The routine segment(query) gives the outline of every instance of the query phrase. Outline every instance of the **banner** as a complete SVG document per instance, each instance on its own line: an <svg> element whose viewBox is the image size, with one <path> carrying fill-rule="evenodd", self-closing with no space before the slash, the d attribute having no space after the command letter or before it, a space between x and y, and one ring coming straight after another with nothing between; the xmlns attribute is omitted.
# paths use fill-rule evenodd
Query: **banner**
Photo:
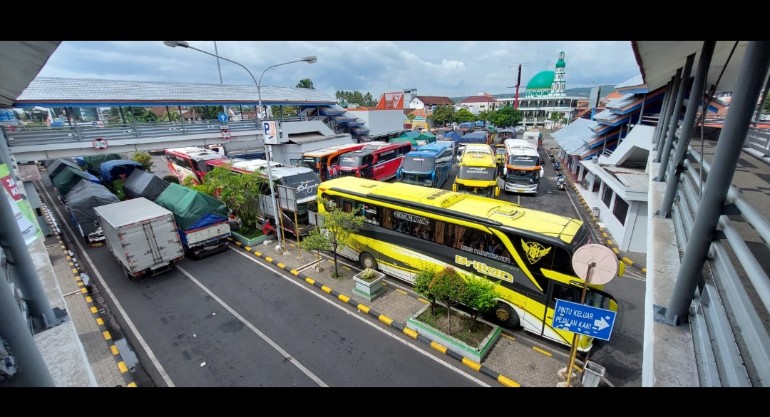
<svg viewBox="0 0 770 417"><path fill-rule="evenodd" d="M30 245L35 239L42 236L42 232L37 224L37 216L27 200L25 200L12 176L7 164L0 164L0 181L3 185L4 193L13 211L18 226L24 238L26 245Z"/></svg>

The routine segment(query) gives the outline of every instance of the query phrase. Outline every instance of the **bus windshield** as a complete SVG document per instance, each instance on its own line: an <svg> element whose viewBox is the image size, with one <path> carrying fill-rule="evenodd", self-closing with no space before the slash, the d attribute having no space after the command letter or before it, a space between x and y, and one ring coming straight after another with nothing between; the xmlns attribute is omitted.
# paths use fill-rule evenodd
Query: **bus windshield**
<svg viewBox="0 0 770 417"><path fill-rule="evenodd" d="M317 165L319 162L319 158L308 157L304 157L300 165L300 166L309 168L315 171L317 170Z"/></svg>
<svg viewBox="0 0 770 417"><path fill-rule="evenodd" d="M339 166L343 167L347 167L354 168L359 167L363 165L362 161L362 157L356 156L347 155L347 156L340 157L339 162Z"/></svg>
<svg viewBox="0 0 770 417"><path fill-rule="evenodd" d="M402 170L406 172L430 172L434 169L435 163L435 158L429 157L422 157L408 156L403 160Z"/></svg>
<svg viewBox="0 0 770 417"><path fill-rule="evenodd" d="M458 177L463 179L478 180L488 180L486 181L494 180L496 175L496 169L492 167L479 167L461 166L458 173Z"/></svg>
<svg viewBox="0 0 770 417"><path fill-rule="evenodd" d="M512 155L509 158L508 164L513 166L530 167L536 167L538 164L538 158L534 156Z"/></svg>

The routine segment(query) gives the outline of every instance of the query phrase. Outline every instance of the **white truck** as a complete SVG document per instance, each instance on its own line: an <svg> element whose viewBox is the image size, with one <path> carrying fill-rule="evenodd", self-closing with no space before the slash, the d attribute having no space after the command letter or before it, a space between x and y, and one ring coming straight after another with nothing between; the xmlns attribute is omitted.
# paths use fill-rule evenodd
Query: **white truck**
<svg viewBox="0 0 770 417"><path fill-rule="evenodd" d="M103 231L109 250L123 267L125 276L130 279L154 275L170 269L179 261L184 258L184 249L178 233L173 213L146 198L140 197L94 208Z"/></svg>

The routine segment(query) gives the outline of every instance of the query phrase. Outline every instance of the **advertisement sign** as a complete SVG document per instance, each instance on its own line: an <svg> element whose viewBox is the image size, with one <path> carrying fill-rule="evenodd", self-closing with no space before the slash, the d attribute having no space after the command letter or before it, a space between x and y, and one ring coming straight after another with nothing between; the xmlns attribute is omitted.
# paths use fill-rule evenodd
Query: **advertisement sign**
<svg viewBox="0 0 770 417"><path fill-rule="evenodd" d="M35 239L42 236L42 232L37 225L37 219L34 211L27 200L25 200L11 174L10 170L6 164L0 164L0 181L3 185L5 197L11 206L18 226L22 234L27 245L31 244Z"/></svg>

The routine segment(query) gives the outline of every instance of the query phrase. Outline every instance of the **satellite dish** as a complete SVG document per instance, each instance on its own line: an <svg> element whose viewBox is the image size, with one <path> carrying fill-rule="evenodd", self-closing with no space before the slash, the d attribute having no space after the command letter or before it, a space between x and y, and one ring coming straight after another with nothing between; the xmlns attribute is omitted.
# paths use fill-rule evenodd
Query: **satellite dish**
<svg viewBox="0 0 770 417"><path fill-rule="evenodd" d="M616 255L612 250L605 246L597 244L587 244L577 249L573 255L572 260L572 265L577 276L584 280L588 280L588 274L589 266L592 266L591 271L590 284L604 285L613 279L616 275L618 270L618 263Z"/></svg>

